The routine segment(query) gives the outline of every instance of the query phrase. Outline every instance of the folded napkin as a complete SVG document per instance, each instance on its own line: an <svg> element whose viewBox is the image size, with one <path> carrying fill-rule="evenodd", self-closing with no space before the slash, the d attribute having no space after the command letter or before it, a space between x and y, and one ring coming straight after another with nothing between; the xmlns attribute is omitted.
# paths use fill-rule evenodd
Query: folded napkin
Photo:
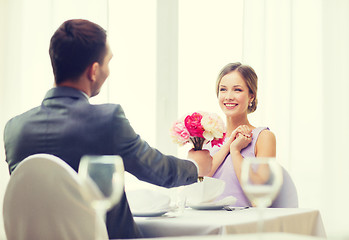
<svg viewBox="0 0 349 240"><path fill-rule="evenodd" d="M204 203L214 202L215 199L223 193L225 186L225 181L218 179L209 177L205 177L203 181L192 184L184 187L181 194L185 195L187 205L196 205Z"/></svg>
<svg viewBox="0 0 349 240"><path fill-rule="evenodd" d="M131 212L136 213L134 212L141 213L148 213L161 211L168 210L170 205L170 197L160 192L148 189L141 189L137 190L127 191L126 193L128 200L130 206Z"/></svg>

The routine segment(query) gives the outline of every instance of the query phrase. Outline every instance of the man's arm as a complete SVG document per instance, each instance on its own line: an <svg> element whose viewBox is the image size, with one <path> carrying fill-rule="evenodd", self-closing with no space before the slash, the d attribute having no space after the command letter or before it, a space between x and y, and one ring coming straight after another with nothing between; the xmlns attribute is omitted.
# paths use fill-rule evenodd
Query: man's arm
<svg viewBox="0 0 349 240"><path fill-rule="evenodd" d="M190 184L196 182L198 178L198 171L194 163L188 160L180 159L173 156L163 154L158 150L149 146L147 142L141 139L139 135L136 134L125 116L121 106L118 106L115 110L115 119L113 122L113 130L114 138L113 140L115 148L114 153L119 155L123 158L125 170L137 177L138 179L157 185L167 187L173 187ZM197 156L194 156L194 160L197 160Z"/></svg>

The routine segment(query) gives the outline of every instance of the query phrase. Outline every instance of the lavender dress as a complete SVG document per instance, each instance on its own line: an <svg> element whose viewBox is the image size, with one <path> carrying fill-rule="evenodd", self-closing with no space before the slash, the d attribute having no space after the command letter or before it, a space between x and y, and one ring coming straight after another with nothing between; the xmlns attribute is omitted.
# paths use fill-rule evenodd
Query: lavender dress
<svg viewBox="0 0 349 240"><path fill-rule="evenodd" d="M228 154L226 158L218 168L212 177L215 178L224 180L226 183L225 189L221 196L217 199L222 199L228 196L233 196L237 198L237 200L234 206L251 206L251 204L245 195L242 189L235 172L231 156ZM271 207L298 207L298 198L296 189L294 184L290 176L287 171L283 167L283 185L278 195L274 201ZM260 127L252 130L252 142L245 148L241 151L241 155L245 158L246 157L255 157L255 145L259 135L261 131L268 129L267 127ZM216 146L212 148L210 144L208 144L204 147L209 150L212 156L221 148Z"/></svg>

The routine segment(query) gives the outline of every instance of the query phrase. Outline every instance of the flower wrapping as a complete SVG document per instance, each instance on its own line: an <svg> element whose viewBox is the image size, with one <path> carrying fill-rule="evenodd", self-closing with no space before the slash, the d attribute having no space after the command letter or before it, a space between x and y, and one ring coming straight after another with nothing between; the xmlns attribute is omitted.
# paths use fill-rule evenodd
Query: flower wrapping
<svg viewBox="0 0 349 240"><path fill-rule="evenodd" d="M195 112L191 114L186 116L180 120L176 121L173 125L170 130L170 134L174 142L182 146L190 142L194 145L194 150L202 150L203 144L210 142L212 146L219 146L223 143L225 136L226 129L223 121L218 115L214 113L199 112Z"/></svg>

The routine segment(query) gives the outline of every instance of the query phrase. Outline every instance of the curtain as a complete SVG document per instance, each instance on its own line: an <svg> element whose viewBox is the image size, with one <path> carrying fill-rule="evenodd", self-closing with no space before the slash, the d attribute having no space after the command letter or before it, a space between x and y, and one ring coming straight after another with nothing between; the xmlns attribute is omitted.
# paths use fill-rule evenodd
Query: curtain
<svg viewBox="0 0 349 240"><path fill-rule="evenodd" d="M323 46L322 67L321 71L323 83L322 101L318 103L323 105L323 112L319 117L323 119L323 150L322 160L324 165L325 173L321 176L324 180L323 190L325 188L323 207L326 211L326 215L330 223L335 223L331 227L331 232L345 232L346 236L349 235L345 221L349 213L349 208L347 203L349 202L349 192L346 185L349 181L349 176L347 171L349 168L349 159L347 149L348 145L349 127L349 99L348 95L349 83L349 70L348 66L349 60L349 1L341 0L329 1L323 0L323 11L322 40Z"/></svg>
<svg viewBox="0 0 349 240"><path fill-rule="evenodd" d="M255 119L268 125L276 133L277 141L277 154L280 161L290 172L296 183L301 207L318 208L321 212L328 235L348 235L346 228L345 219L349 212L348 202L349 194L345 184L349 182L347 171L349 167L349 158L346 149L349 130L349 113L348 100L349 71L347 66L349 61L349 1L343 0L327 1L305 0L244 0L244 11L243 61L252 65L259 74L259 91L263 94L259 97L260 105Z"/></svg>

